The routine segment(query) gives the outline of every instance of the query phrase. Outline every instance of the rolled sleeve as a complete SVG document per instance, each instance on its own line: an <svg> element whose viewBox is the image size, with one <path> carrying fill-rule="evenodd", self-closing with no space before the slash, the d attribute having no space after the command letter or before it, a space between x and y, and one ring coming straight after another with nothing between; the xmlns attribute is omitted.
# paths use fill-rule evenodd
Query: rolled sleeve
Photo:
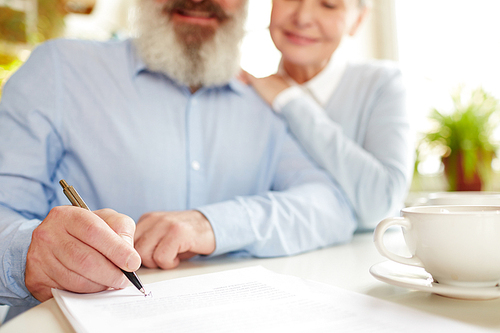
<svg viewBox="0 0 500 333"><path fill-rule="evenodd" d="M290 102L295 99L306 95L306 93L298 86L291 86L278 94L273 101L272 106L273 110L278 113L280 113L284 106L288 104Z"/></svg>
<svg viewBox="0 0 500 333"><path fill-rule="evenodd" d="M237 200L229 201L205 206L197 208L210 222L215 235L216 245L216 249L210 256L214 256L239 250L243 247L254 242L255 238L252 232L250 232L252 228L248 212Z"/></svg>
<svg viewBox="0 0 500 333"><path fill-rule="evenodd" d="M0 289L0 303L12 306L19 306L36 305L40 303L30 293L27 289L24 283L26 263L26 258L31 239L32 232L39 224L40 220L25 220L21 218L15 213L5 207L0 206L0 215L4 216L4 221L9 220L13 222L7 224L3 224L4 228L0 230L0 236L2 240L0 247L1 258L0 277L0 282L2 286Z"/></svg>

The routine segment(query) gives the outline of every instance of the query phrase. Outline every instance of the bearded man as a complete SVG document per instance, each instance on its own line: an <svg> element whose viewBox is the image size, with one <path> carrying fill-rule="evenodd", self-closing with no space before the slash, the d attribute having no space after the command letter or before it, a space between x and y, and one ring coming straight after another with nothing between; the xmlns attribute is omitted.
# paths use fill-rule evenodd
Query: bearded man
<svg viewBox="0 0 500 333"><path fill-rule="evenodd" d="M197 254L213 256L233 252L262 257L291 255L350 240L356 225L352 210L338 186L311 162L288 133L284 124L251 89L233 78L238 71L238 45L243 35L247 0L141 0L138 4L138 38L129 40L108 42L54 40L39 46L27 61L6 84L0 107L0 288L0 303L12 306L11 311L18 312L51 298L51 287L84 293L124 287L129 283L120 270L135 271L141 266L168 269ZM94 212L70 206L57 183L62 178L76 188Z"/></svg>

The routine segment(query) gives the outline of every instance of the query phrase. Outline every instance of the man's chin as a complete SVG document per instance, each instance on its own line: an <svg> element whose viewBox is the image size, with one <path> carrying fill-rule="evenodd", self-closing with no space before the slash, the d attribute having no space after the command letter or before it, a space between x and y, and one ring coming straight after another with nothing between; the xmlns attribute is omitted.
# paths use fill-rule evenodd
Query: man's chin
<svg viewBox="0 0 500 333"><path fill-rule="evenodd" d="M215 25L195 24L189 23L174 17L183 15L163 10L161 6L150 0L142 0L138 11L137 26L139 35L135 42L140 55L144 62L151 70L163 73L179 83L192 87L199 86L207 86L223 84L229 81L239 70L239 43L244 34L244 20L246 13L246 5L235 16L224 18L220 14Z"/></svg>
<svg viewBox="0 0 500 333"><path fill-rule="evenodd" d="M176 21L173 25L176 36L178 41L182 44L184 44L188 47L195 46L193 47L199 46L205 42L213 39L215 34L217 30L217 27L203 25L193 24L182 22L182 23Z"/></svg>

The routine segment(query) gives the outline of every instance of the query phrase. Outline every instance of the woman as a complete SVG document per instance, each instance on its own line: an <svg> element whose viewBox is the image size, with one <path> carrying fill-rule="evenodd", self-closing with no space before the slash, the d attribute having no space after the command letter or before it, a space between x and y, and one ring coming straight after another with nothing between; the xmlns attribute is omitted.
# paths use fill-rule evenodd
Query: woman
<svg viewBox="0 0 500 333"><path fill-rule="evenodd" d="M261 96L287 121L292 132L312 158L327 171L342 188L350 201L359 221L359 229L371 229L383 218L397 213L402 206L410 184L413 168L413 143L405 108L405 93L400 72L391 62L374 61L363 64L347 63L336 50L345 36L354 34L366 15L367 10L365 0L273 0L270 28L271 38L282 56L278 73L258 80L247 73L242 74L244 80L252 84Z"/></svg>

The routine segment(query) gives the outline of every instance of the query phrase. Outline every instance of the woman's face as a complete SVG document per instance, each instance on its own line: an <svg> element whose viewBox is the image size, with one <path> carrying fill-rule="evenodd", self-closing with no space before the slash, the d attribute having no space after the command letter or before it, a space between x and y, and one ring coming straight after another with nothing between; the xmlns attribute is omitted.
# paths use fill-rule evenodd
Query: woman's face
<svg viewBox="0 0 500 333"><path fill-rule="evenodd" d="M338 46L344 35L348 34L353 35L360 22L362 15L357 0L273 0L273 7L271 15L270 32L275 45L282 54L284 61L299 66L324 66Z"/></svg>

